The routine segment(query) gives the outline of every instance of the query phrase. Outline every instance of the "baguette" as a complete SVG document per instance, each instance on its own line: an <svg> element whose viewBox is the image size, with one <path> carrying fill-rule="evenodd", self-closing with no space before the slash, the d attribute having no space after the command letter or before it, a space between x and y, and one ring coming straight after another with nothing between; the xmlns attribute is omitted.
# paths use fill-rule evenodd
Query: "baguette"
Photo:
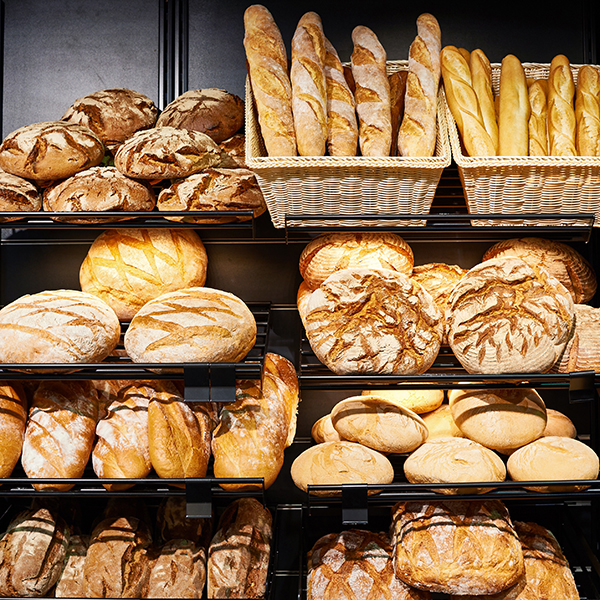
<svg viewBox="0 0 600 600"><path fill-rule="evenodd" d="M447 101L460 133L465 149L469 156L491 156L497 154L492 138L486 130L480 109L478 99L472 84L469 66L465 59L455 46L445 46L441 52L441 66L444 85Z"/></svg>
<svg viewBox="0 0 600 600"><path fill-rule="evenodd" d="M576 121L573 103L575 88L569 62L565 55L556 55L551 62L548 83L548 111L547 116L549 148L549 154L555 156L574 156L578 153L575 146L576 128Z"/></svg>
<svg viewBox="0 0 600 600"><path fill-rule="evenodd" d="M597 68L590 65L584 65L579 69L575 103L576 121L577 128L576 133L577 154L584 156L598 156L600 151L600 73Z"/></svg>
<svg viewBox="0 0 600 600"><path fill-rule="evenodd" d="M256 4L248 7L244 14L244 25L245 29L244 44L250 81L256 104L262 136L269 156L293 156L297 154L296 139L291 104L292 98L291 83L289 77L286 50L279 30L270 12L264 6Z"/></svg>
<svg viewBox="0 0 600 600"><path fill-rule="evenodd" d="M418 17L417 24L418 34L409 49L409 73L407 79L407 84L405 102L405 111L398 135L398 148L401 156L433 156L435 151L436 135L437 97L440 77L440 62L441 34L438 22L430 13L424 13Z"/></svg>
<svg viewBox="0 0 600 600"><path fill-rule="evenodd" d="M495 108L491 74L492 74L490 62L484 52L479 49L475 49L470 55L469 63L473 88L477 97L485 129L488 133L494 146L495 154L497 154L498 144L498 126Z"/></svg>
<svg viewBox="0 0 600 600"><path fill-rule="evenodd" d="M500 80L499 107L499 117L498 121L499 135L498 154L509 156L527 156L529 151L528 132L528 126L530 111L530 107L525 73L520 61L515 55L506 55L502 61Z"/></svg>
<svg viewBox="0 0 600 600"><path fill-rule="evenodd" d="M393 157L398 155L398 133L400 124L404 114L404 109L406 86L408 71L397 71L389 75L391 112L392 122L392 144L390 153Z"/></svg>
<svg viewBox="0 0 600 600"><path fill-rule="evenodd" d="M471 57L471 52L469 51L465 48L460 47L458 50L468 63L470 63Z"/></svg>
<svg viewBox="0 0 600 600"><path fill-rule="evenodd" d="M327 99L326 80L324 68L325 60L325 43L321 19L316 12L307 12L300 19L292 40L292 56L290 76L292 89L292 110L297 143L298 154L302 156L323 156L325 152L328 134L327 117Z"/></svg>
<svg viewBox="0 0 600 600"><path fill-rule="evenodd" d="M390 89L386 71L386 64L387 56L385 50L372 30L363 26L357 26L352 33L352 38L354 46L351 58L352 72L356 88L355 95L359 132L359 145L363 156L389 156L391 145L391 118Z"/></svg>
<svg viewBox="0 0 600 600"><path fill-rule="evenodd" d="M548 152L547 127L547 80L543 79L539 79L531 82L528 86L528 91L531 109L531 112L528 124L529 138L529 155L534 156L546 156Z"/></svg>
<svg viewBox="0 0 600 600"><path fill-rule="evenodd" d="M344 74L344 68L335 49L329 40L325 37L325 62L324 67L327 89L327 108L328 130L327 148L330 156L355 156L357 152L358 138L358 126L356 116L356 105L353 92L352 92Z"/></svg>

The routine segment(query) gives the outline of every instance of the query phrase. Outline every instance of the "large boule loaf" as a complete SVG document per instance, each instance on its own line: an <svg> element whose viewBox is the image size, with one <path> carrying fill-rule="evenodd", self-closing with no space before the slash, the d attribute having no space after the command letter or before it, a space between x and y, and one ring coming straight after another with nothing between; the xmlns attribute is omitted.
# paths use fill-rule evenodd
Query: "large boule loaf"
<svg viewBox="0 0 600 600"><path fill-rule="evenodd" d="M429 294L418 284L405 275L389 269L352 268L334 272L310 295L304 320L308 340L318 359L336 374L358 373L417 374L425 372L433 363L439 351L443 332L442 315Z"/></svg>
<svg viewBox="0 0 600 600"><path fill-rule="evenodd" d="M598 478L599 468L599 458L595 451L588 445L580 441L569 437L555 436L544 436L516 450L509 458L507 462L508 475L515 481L550 481L573 480L592 480ZM532 491L558 493L573 491L580 491L590 486L584 485L550 485L546 486L525 486Z"/></svg>
<svg viewBox="0 0 600 600"><path fill-rule="evenodd" d="M164 363L175 362L237 362L243 359L254 345L256 338L256 324L253 314L243 301L229 292L203 287L191 287L161 295L145 304L133 318L124 338L125 349L134 362Z"/></svg>
<svg viewBox="0 0 600 600"><path fill-rule="evenodd" d="M487 447L508 455L516 449L542 436L546 426L547 419L545 403L535 389L527 388L484 389L464 390L454 389L449 392L449 403L454 421L465 436Z"/></svg>
<svg viewBox="0 0 600 600"><path fill-rule="evenodd" d="M37 187L32 183L21 177L12 174L0 169L0 211L14 212L21 211L39 211L42 207L42 197ZM1 221L13 221L20 217L0 217Z"/></svg>
<svg viewBox="0 0 600 600"><path fill-rule="evenodd" d="M552 372L565 373L590 370L600 372L600 309L585 304L575 304L575 323L574 330L562 354L552 368Z"/></svg>
<svg viewBox="0 0 600 600"><path fill-rule="evenodd" d="M315 289L331 274L342 269L356 268L391 269L407 275L412 273L414 261L412 249L401 237L396 234L385 232L376 233L372 232L334 232L320 235L312 240L302 251L299 261L300 272L305 282L310 289Z"/></svg>
<svg viewBox="0 0 600 600"><path fill-rule="evenodd" d="M112 308L101 299L90 293L73 290L52 290L24 296L6 305L0 312L0 328L3 334L0 338L0 363L93 363L100 362L112 352L118 343L120 334L120 323Z"/></svg>
<svg viewBox="0 0 600 600"><path fill-rule="evenodd" d="M384 484L393 482L394 470L388 458L379 452L357 443L348 441L332 441L318 444L309 448L300 454L293 462L291 468L291 476L296 486L306 492L309 485L334 485L368 483L366 484ZM321 496L335 496L341 493L334 490L311 490L313 494ZM376 489L369 492L375 493Z"/></svg>
<svg viewBox="0 0 600 600"><path fill-rule="evenodd" d="M374 394L369 396L364 395L347 398L336 404L331 411L331 419L334 427L343 439L359 443L384 453L390 452L395 453L412 452L426 440L428 435L427 428L422 419L414 412L392 401Z"/></svg>
<svg viewBox="0 0 600 600"><path fill-rule="evenodd" d="M80 267L79 278L82 290L100 297L111 306L121 320L130 321L143 305L162 294L179 289L205 285L208 259L205 248L197 233L191 229L125 229L106 230L95 239Z"/></svg>
<svg viewBox="0 0 600 600"><path fill-rule="evenodd" d="M59 182L44 189L43 198L44 211L109 211L113 212L134 211L150 211L154 208L156 201L155 194L149 186L125 176L114 167L94 167L79 172L66 180ZM132 217L115 217L108 219L96 219L92 217L86 217L79 219L64 218L52 216L56 220L64 220L70 223L84 223L107 222L122 220Z"/></svg>
<svg viewBox="0 0 600 600"><path fill-rule="evenodd" d="M78 99L70 106L62 117L61 121L80 124L92 130L109 150L114 152L123 141L130 137L138 130L153 127L156 121L158 111L153 101L145 95L139 92L125 88L113 88L96 91Z"/></svg>
<svg viewBox="0 0 600 600"><path fill-rule="evenodd" d="M0 479L10 476L21 455L27 417L27 396L22 386L14 382L0 381Z"/></svg>
<svg viewBox="0 0 600 600"><path fill-rule="evenodd" d="M446 311L448 342L458 360L469 373L486 373L547 372L562 353L571 333L574 322L574 307L571 295L563 285L543 268L530 265L516 256L490 259L473 267L461 280L451 293Z"/></svg>
<svg viewBox="0 0 600 600"><path fill-rule="evenodd" d="M41 182L70 177L80 171L100 164L104 156L104 146L98 137L88 128L78 124L55 121L47 121L24 126L7 135L0 146L0 168L17 176Z"/></svg>
<svg viewBox="0 0 600 600"><path fill-rule="evenodd" d="M444 399L444 389L375 389L373 390L363 390L361 395L375 395L395 403L418 414L426 413L434 410L442 404Z"/></svg>
<svg viewBox="0 0 600 600"><path fill-rule="evenodd" d="M596 276L592 265L578 251L566 244L555 240L533 237L518 238L501 241L489 248L483 255L483 261L493 258L508 256L518 257L533 266L544 267L551 275L555 277L569 290L575 303L585 303L592 299L596 291L597 285Z"/></svg>
<svg viewBox="0 0 600 600"><path fill-rule="evenodd" d="M496 482L503 481L506 477L506 469L503 462L496 453L480 444L469 439L458 437L439 437L427 441L408 456L404 464L404 472L408 480L412 483L435 483ZM476 488L460 487L458 488L435 488L434 491L446 494L463 494L484 493L490 491L492 487Z"/></svg>

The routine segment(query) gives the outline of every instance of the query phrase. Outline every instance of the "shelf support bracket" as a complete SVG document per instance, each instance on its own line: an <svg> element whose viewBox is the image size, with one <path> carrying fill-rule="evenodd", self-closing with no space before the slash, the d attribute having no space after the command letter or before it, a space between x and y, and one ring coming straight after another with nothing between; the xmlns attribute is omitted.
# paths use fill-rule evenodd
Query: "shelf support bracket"
<svg viewBox="0 0 600 600"><path fill-rule="evenodd" d="M368 524L368 496L366 484L344 484L342 487L342 519L343 525L361 525Z"/></svg>
<svg viewBox="0 0 600 600"><path fill-rule="evenodd" d="M576 403L594 401L596 397L595 382L595 375L594 371L578 371L569 374L569 403Z"/></svg>
<svg viewBox="0 0 600 600"><path fill-rule="evenodd" d="M212 518L212 484L210 480L194 479L185 482L186 497L186 518Z"/></svg>

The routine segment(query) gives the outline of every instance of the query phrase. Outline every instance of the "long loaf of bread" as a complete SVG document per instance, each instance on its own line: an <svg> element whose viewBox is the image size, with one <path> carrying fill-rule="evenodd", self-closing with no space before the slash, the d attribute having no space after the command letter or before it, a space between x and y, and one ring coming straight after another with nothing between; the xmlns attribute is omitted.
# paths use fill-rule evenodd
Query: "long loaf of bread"
<svg viewBox="0 0 600 600"><path fill-rule="evenodd" d="M600 152L600 73L597 68L590 65L585 65L579 68L576 92L575 107L577 128L576 133L576 143L578 154L584 156L598 156Z"/></svg>
<svg viewBox="0 0 600 600"><path fill-rule="evenodd" d="M328 133L327 118L327 93L324 67L326 54L324 36L321 20L316 12L307 12L301 17L294 34L291 47L291 68L290 75L292 90L292 110L296 135L298 154L302 156L321 156L325 154Z"/></svg>
<svg viewBox="0 0 600 600"><path fill-rule="evenodd" d="M575 88L568 58L563 55L556 55L551 62L548 83L548 111L547 115L549 150L549 154L555 156L575 156L577 152L575 144L576 130L576 120L573 102L574 98Z"/></svg>
<svg viewBox="0 0 600 600"><path fill-rule="evenodd" d="M490 63L487 57L483 51L479 49L475 49L470 53L469 64L471 75L472 85L478 100L484 126L490 137L494 146L496 155L498 146L498 128L492 84L492 71Z"/></svg>
<svg viewBox="0 0 600 600"><path fill-rule="evenodd" d="M405 110L398 136L398 146L399 154L403 156L433 156L435 150L436 134L437 96L441 70L440 68L441 32L438 23L434 16L428 13L424 13L417 18L417 29L418 33L409 50L409 70L405 100Z"/></svg>
<svg viewBox="0 0 600 600"><path fill-rule="evenodd" d="M257 109L262 136L269 156L292 156L297 154L296 141L291 104L292 94L288 68L286 49L279 30L270 12L263 5L252 5L247 8L244 14L245 35L244 40L248 71Z"/></svg>
<svg viewBox="0 0 600 600"><path fill-rule="evenodd" d="M358 118L360 150L363 156L389 156L391 145L391 112L389 83L386 70L387 56L385 50L372 30L364 26L356 26L351 34L354 45L351 57L352 73L356 87L355 91L356 109Z"/></svg>
<svg viewBox="0 0 600 600"><path fill-rule="evenodd" d="M441 52L441 66L445 92L449 107L455 120L467 153L471 156L492 156L496 153L494 143L485 128L476 93L472 85L470 69L464 57L455 46L445 46Z"/></svg>
<svg viewBox="0 0 600 600"><path fill-rule="evenodd" d="M528 134L528 128L530 108L526 79L523 67L520 61L516 56L509 54L503 58L501 67L499 101L499 137L498 154L509 156L527 156L529 151Z"/></svg>
<svg viewBox="0 0 600 600"><path fill-rule="evenodd" d="M528 125L529 135L529 156L544 156L548 155L547 124L547 80L543 79L536 79L528 85L528 89L531 111Z"/></svg>

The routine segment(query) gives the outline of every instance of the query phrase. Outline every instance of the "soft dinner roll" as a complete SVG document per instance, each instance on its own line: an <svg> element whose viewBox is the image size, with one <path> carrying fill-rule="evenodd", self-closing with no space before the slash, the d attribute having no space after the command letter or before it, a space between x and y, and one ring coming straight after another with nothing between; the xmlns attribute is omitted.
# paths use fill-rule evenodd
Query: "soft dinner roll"
<svg viewBox="0 0 600 600"><path fill-rule="evenodd" d="M375 395L393 402L416 413L421 414L433 411L441 405L444 399L444 390L438 389L408 389L382 390L379 389L375 390L363 390L361 395Z"/></svg>

